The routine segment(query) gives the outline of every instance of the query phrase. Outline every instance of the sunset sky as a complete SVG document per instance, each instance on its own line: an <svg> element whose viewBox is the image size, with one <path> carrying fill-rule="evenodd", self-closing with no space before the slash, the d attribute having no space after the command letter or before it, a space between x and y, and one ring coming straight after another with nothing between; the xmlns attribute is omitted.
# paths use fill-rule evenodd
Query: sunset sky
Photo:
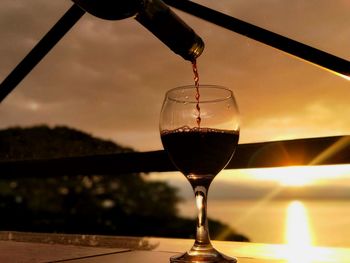
<svg viewBox="0 0 350 263"><path fill-rule="evenodd" d="M130 146L137 150L153 150L162 148L158 133L158 117L164 94L168 89L193 82L191 64L175 54L132 18L118 21L107 21L85 14L79 22L0 105L0 129L15 126L28 126L40 124L65 125L85 131L95 136L113 140L123 145ZM234 91L242 115L241 134L241 143L292 138L350 134L350 82L312 65L269 47L206 22L175 10L204 40L206 47L198 62L201 83L225 85ZM346 0L297 0L293 1L259 0L224 0L216 1L202 0L197 2L344 58L350 60L350 2ZM0 78L4 79L10 72L73 3L71 1L17 0L2 0L0 11L0 34L2 40L0 44Z"/></svg>
<svg viewBox="0 0 350 263"><path fill-rule="evenodd" d="M64 125L82 130L94 136L112 140L122 145L143 151L162 149L158 129L159 114L165 92L174 87L193 83L191 64L175 54L132 18L116 21L105 21L86 13L73 28L3 102L0 106L0 128L46 124L51 126ZM320 68L290 56L282 52L179 11L175 10L204 40L206 47L198 62L201 83L223 85L233 90L241 112L241 143L273 140L350 134L350 82ZM202 0L197 2L251 23L344 58L350 61L350 2L346 0L297 0L293 1L259 0L222 0L218 1ZM49 2L42 0L3 0L0 9L0 34L2 40L0 44L0 78L4 79L10 72L67 10L73 4L69 0ZM266 186L270 181L283 186L303 186L320 181L312 178L310 170L269 171L262 176L257 170L235 173L235 179L242 183L263 178ZM339 175L340 183L347 179L350 169L346 167ZM327 179L330 173L322 174L316 169L316 179ZM304 175L308 173L308 179L296 179L295 174ZM224 175L220 179L231 178L229 174ZM241 188L248 194L249 189Z"/></svg>

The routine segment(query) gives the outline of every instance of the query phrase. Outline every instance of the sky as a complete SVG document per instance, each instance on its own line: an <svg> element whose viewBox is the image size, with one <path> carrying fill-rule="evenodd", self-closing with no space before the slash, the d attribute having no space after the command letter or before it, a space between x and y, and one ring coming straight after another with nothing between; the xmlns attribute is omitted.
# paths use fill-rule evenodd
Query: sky
<svg viewBox="0 0 350 263"><path fill-rule="evenodd" d="M0 105L0 129L17 126L26 127L44 124L52 126L63 125L84 131L96 137L107 139L139 151L162 150L158 127L159 115L165 92L171 88L194 83L191 64L172 52L133 18L114 21L103 20L86 13L65 36ZM197 61L201 84L216 84L228 87L233 91L240 110L241 118L240 143L350 134L350 81L275 49L174 9L177 14L201 36L205 43L205 50ZM249 0L197 0L197 2L245 21L267 29L346 59L350 61L350 2L346 0ZM2 0L0 11L0 80L4 79L66 11L72 4L70 0L55 1L33 0ZM285 170L275 172L264 169L264 176L258 171L235 171L235 180L240 184L227 183L226 177L231 178L233 174L222 175L217 187L221 189L217 194L224 193L227 197L234 187L240 193L253 194L257 189L250 186L263 177L264 187L287 186L304 186L316 181L326 181L330 174L304 180L296 179L295 174L304 175L314 173L309 170L290 173ZM338 187L350 178L350 166L338 174L338 181L332 184ZM178 185L186 182L170 175L166 177L169 182ZM158 179L164 176L155 174L153 178ZM276 173L285 175L278 180Z"/></svg>
<svg viewBox="0 0 350 263"><path fill-rule="evenodd" d="M26 127L39 124L64 125L82 130L100 138L110 139L118 143L142 151L162 149L158 129L159 114L165 92L174 87L193 83L191 64L175 54L132 18L115 21L102 20L86 13L80 20L37 66L0 105L0 129L15 126ZM350 82L320 68L290 56L282 52L179 11L174 11L203 38L206 46L198 61L201 84L220 84L233 90L241 112L241 143L283 139L349 134L350 128L350 109L348 102L350 91ZM202 0L197 2L262 27L344 58L350 60L349 0L296 0L292 1L282 0L226 0L216 1ZM2 0L0 11L0 79L4 79L19 62L66 11L72 5L72 1L16 0Z"/></svg>

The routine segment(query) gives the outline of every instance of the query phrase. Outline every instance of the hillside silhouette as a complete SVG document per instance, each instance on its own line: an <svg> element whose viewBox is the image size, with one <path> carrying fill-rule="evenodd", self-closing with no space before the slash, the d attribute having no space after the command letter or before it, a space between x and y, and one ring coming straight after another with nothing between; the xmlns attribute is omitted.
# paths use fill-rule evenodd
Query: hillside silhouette
<svg viewBox="0 0 350 263"><path fill-rule="evenodd" d="M21 176L20 179L0 179L0 230L20 231L72 233L141 236L154 236L192 238L196 229L194 219L178 217L177 204L181 201L177 189L164 182L145 180L146 174L126 174L101 176L97 175L88 176L84 175L52 177L48 176L37 178ZM29 128L22 128L18 127L0 130L0 161L7 161L58 158L62 157L117 153L134 151L132 149L118 145L111 141L99 139L81 131L65 127L50 127L42 125ZM249 241L246 237L236 232L221 222L209 220L211 234L212 238L220 237L224 240Z"/></svg>
<svg viewBox="0 0 350 263"><path fill-rule="evenodd" d="M120 146L110 141L97 138L78 130L62 126L51 128L44 125L27 128L11 128L3 130L0 130L0 160L40 159L55 158L96 154L101 154L129 152L133 149Z"/></svg>

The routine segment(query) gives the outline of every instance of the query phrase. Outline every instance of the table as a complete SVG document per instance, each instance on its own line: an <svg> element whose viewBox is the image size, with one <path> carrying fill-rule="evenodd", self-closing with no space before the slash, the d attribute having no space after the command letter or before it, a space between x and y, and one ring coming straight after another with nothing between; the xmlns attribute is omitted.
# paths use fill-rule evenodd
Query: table
<svg viewBox="0 0 350 263"><path fill-rule="evenodd" d="M0 263L47 263L51 262L86 263L149 263L168 263L170 256L189 249L193 243L193 240L183 239L160 238L146 237L126 237L83 235L53 234L37 233L8 232L0 232ZM228 255L237 257L239 263L339 263L350 262L350 248L308 247L292 247L287 245L269 244L265 244L242 242L233 242L213 241L214 246L220 251Z"/></svg>

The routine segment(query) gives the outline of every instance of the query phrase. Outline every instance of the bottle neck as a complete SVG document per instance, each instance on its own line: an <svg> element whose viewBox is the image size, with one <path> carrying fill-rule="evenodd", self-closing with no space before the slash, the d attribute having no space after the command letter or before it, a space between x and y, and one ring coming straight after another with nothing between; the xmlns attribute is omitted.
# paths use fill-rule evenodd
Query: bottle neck
<svg viewBox="0 0 350 263"><path fill-rule="evenodd" d="M160 0L144 0L143 8L137 13L135 19L144 26L166 45L174 52L182 57L186 60L193 61L200 56L204 48L204 43L201 38L197 35L191 27L190 27L179 17L165 4Z"/></svg>

